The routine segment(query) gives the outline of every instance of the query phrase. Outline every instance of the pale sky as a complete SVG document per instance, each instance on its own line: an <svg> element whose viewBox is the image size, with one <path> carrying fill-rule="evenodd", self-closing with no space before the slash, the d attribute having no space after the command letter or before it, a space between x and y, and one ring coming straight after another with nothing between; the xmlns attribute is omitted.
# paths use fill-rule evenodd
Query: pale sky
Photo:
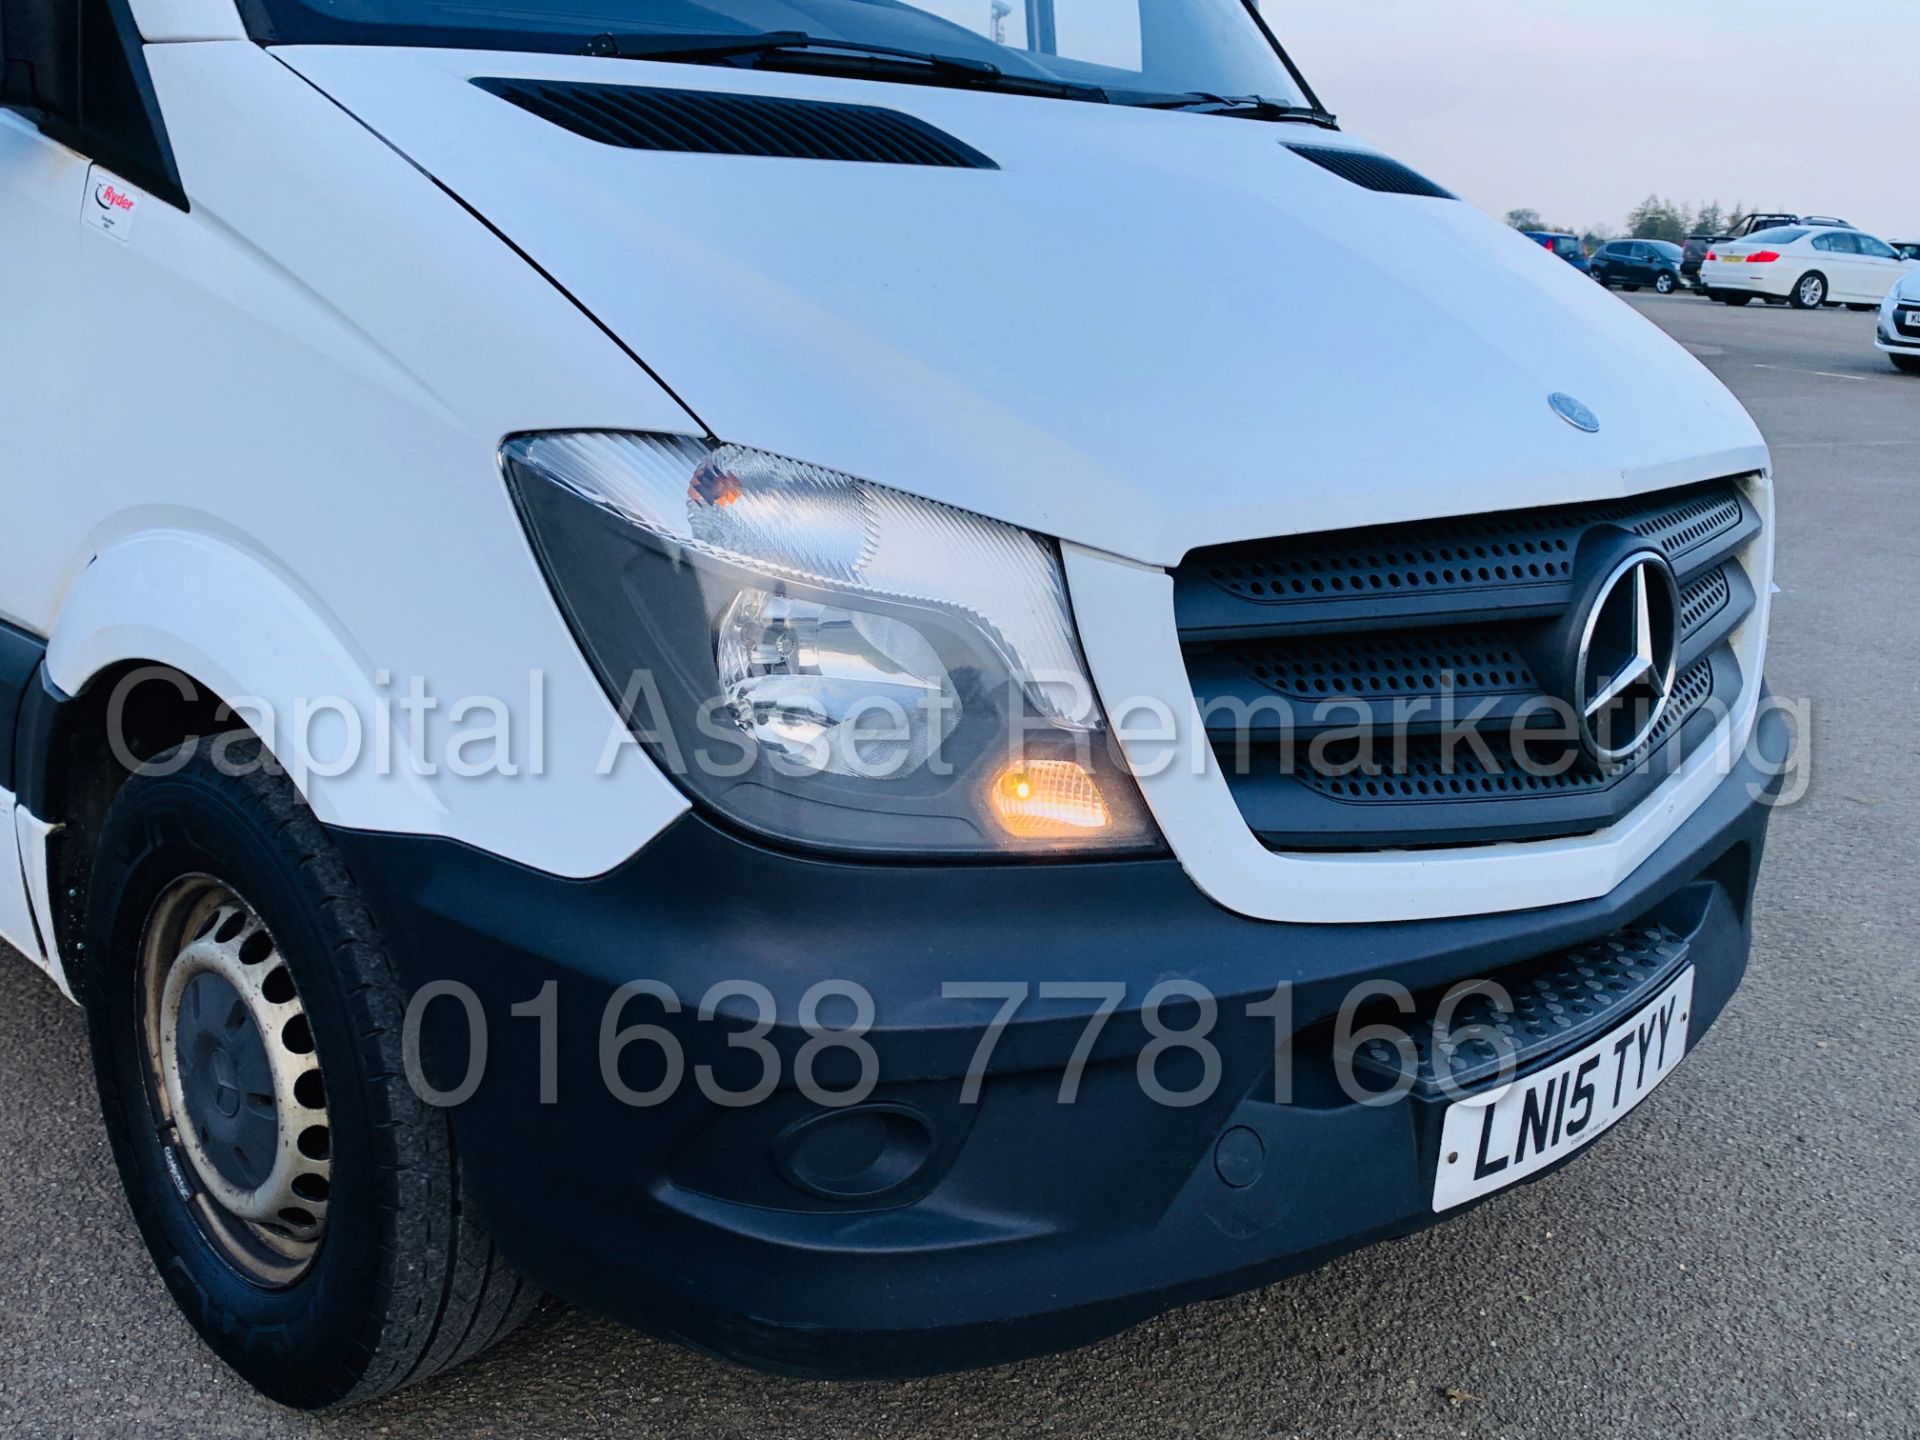
<svg viewBox="0 0 1920 1440"><path fill-rule="evenodd" d="M1621 227L1629 210L1652 191L1694 210L1703 201L1840 216L1881 237L1920 240L1920 0L1628 0L1570 5L1554 0L1261 0L1264 14L1344 129L1384 149L1496 215L1528 205L1552 225Z"/></svg>

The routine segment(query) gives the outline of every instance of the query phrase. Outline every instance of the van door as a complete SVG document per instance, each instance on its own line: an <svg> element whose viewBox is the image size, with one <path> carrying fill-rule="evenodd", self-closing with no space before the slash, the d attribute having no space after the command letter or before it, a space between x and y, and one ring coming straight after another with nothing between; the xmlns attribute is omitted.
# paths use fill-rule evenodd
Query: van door
<svg viewBox="0 0 1920 1440"><path fill-rule="evenodd" d="M48 523L55 511L78 505L67 440L71 430L99 417L112 398L86 395L80 383L83 337L74 302L89 165L87 159L41 133L34 121L17 111L0 109L0 298L0 313L7 317L0 343L8 347L7 383L0 387L0 554L0 620L44 637L50 632L52 598L42 565L55 528Z"/></svg>
<svg viewBox="0 0 1920 1440"><path fill-rule="evenodd" d="M14 110L0 109L0 316L6 317L0 345L7 347L6 383L0 386L0 610L0 779L0 941L46 969L18 839L21 825L33 823L16 804L12 748L20 699L37 668L39 645L33 638L48 633L51 596L28 557L40 557L50 542L49 515L72 494L60 448L64 427L77 423L93 402L72 392L79 339L61 316L69 312L88 162L40 133L35 122Z"/></svg>

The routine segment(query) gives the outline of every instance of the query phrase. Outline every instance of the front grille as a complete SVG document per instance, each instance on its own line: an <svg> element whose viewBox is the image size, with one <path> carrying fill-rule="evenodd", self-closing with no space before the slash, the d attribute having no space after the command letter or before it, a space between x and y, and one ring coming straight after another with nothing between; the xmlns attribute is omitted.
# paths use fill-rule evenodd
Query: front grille
<svg viewBox="0 0 1920 1440"><path fill-rule="evenodd" d="M1194 692L1242 815L1265 843L1276 849L1404 848L1573 835L1606 828L1644 800L1714 730L1745 684L1730 638L1758 601L1742 556L1761 531L1761 518L1739 483L1726 480L1624 501L1547 508L1232 545L1194 553L1175 573L1176 618ZM1554 662L1574 602L1581 542L1602 527L1635 535L1664 553L1679 578L1682 643L1670 705L1640 753L1624 767L1602 769L1552 728L1563 723L1541 678Z"/></svg>

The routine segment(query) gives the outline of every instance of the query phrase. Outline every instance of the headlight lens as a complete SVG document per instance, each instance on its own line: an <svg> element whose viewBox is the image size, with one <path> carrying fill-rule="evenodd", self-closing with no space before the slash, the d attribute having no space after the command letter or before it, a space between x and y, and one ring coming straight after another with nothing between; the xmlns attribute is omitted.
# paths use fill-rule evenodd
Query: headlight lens
<svg viewBox="0 0 1920 1440"><path fill-rule="evenodd" d="M596 672L654 758L698 798L737 822L780 840L855 853L991 854L1160 848L1131 776L1113 760L1077 641L1055 547L1023 530L801 462L683 437L592 432L516 437L503 450L506 473L553 590ZM1016 797L1022 788L1056 798L1039 806Z"/></svg>
<svg viewBox="0 0 1920 1440"><path fill-rule="evenodd" d="M720 620L716 661L721 690L739 727L762 746L802 767L876 779L914 772L931 761L950 732L959 706L955 684L931 642L905 620L793 598L756 588L741 591ZM887 728L863 722L881 711L893 724Z"/></svg>

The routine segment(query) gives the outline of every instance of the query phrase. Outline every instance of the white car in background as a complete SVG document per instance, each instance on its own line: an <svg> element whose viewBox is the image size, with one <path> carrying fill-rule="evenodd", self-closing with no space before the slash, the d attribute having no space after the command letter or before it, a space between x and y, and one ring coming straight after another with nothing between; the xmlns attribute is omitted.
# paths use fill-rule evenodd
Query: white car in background
<svg viewBox="0 0 1920 1440"><path fill-rule="evenodd" d="M1887 295L1881 306L1876 344L1879 349L1887 354L1896 368L1911 374L1920 374L1920 268L1904 277Z"/></svg>
<svg viewBox="0 0 1920 1440"><path fill-rule="evenodd" d="M1777 303L1783 300L1798 309L1816 309L1828 303L1842 303L1859 310L1875 309L1904 274L1920 267L1920 262L1903 259L1889 244L1873 236L1848 228L1820 228L1796 225L1760 231L1744 238L1715 245L1702 264L1701 280L1710 298L1738 307L1758 298Z"/></svg>

